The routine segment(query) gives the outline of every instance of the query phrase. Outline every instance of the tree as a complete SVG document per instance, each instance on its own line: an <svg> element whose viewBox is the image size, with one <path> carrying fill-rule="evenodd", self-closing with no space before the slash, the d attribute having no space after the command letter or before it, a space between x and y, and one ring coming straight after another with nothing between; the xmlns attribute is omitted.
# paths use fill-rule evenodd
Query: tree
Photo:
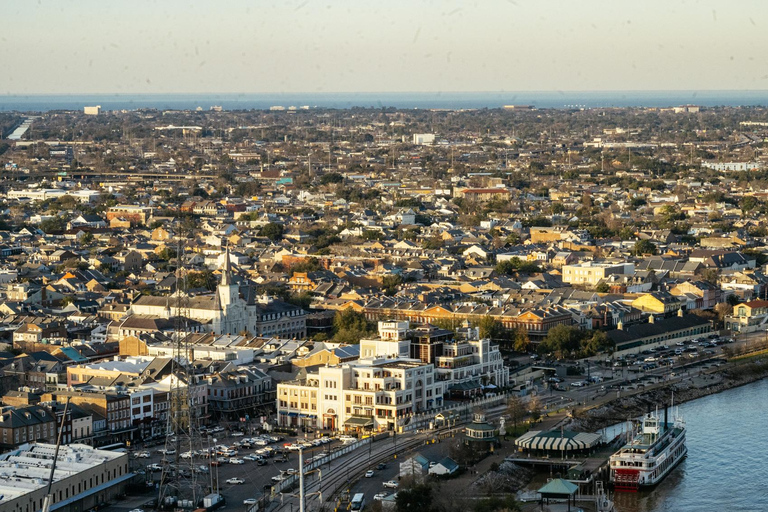
<svg viewBox="0 0 768 512"><path fill-rule="evenodd" d="M87 232L81 236L79 241L81 245L86 246L90 244L94 239L93 233Z"/></svg>
<svg viewBox="0 0 768 512"><path fill-rule="evenodd" d="M559 358L563 358L567 354L574 353L579 350L581 334L578 328L571 326L560 324L550 329L544 339L539 345L539 352L546 353L552 352Z"/></svg>
<svg viewBox="0 0 768 512"><path fill-rule="evenodd" d="M432 490L430 486L425 484L419 484L410 489L405 489L398 491L396 499L396 508L397 512L428 512L432 510Z"/></svg>
<svg viewBox="0 0 768 512"><path fill-rule="evenodd" d="M490 496L476 501L473 510L475 512L516 512L520 510L520 506L516 501L514 495L510 494L503 496Z"/></svg>
<svg viewBox="0 0 768 512"><path fill-rule="evenodd" d="M719 273L717 269L713 268L709 268L704 270L701 274L701 278L705 281L709 283L714 285L718 285L719 277Z"/></svg>
<svg viewBox="0 0 768 512"><path fill-rule="evenodd" d="M593 332L592 336L587 338L582 341L582 355L588 357L604 351L612 351L615 346L614 342L610 339L606 333L602 331L597 330Z"/></svg>
<svg viewBox="0 0 768 512"><path fill-rule="evenodd" d="M320 180L320 184L323 185L340 183L344 181L344 177L338 173L332 172L322 176Z"/></svg>
<svg viewBox="0 0 768 512"><path fill-rule="evenodd" d="M364 337L370 334L372 329L369 323L363 314L355 311L350 308L336 312L333 322L334 334L333 340L337 342L354 344L358 342Z"/></svg>
<svg viewBox="0 0 768 512"><path fill-rule="evenodd" d="M538 396L533 395L528 404L528 408L531 418L534 422L538 421L541 417L542 408L541 403Z"/></svg>
<svg viewBox="0 0 768 512"><path fill-rule="evenodd" d="M166 246L157 253L157 256L160 260L168 262L177 257L177 253L175 249Z"/></svg>
<svg viewBox="0 0 768 512"><path fill-rule="evenodd" d="M503 338L505 334L505 329L501 322L490 316L485 316L477 323L480 338L488 338L493 340L497 340Z"/></svg>
<svg viewBox="0 0 768 512"><path fill-rule="evenodd" d="M595 291L599 293L606 293L610 291L610 286L605 281L601 282L596 286Z"/></svg>
<svg viewBox="0 0 768 512"><path fill-rule="evenodd" d="M530 347L530 339L527 331L523 326L518 326L513 329L512 337L513 343L513 347L515 351L524 353L528 351Z"/></svg>
<svg viewBox="0 0 768 512"><path fill-rule="evenodd" d="M743 196L739 202L740 209L744 215L753 210L759 205L759 201L753 196Z"/></svg>
<svg viewBox="0 0 768 512"><path fill-rule="evenodd" d="M273 223L268 223L261 228L260 235L265 236L274 242L278 241L282 238L283 232L283 227L281 224Z"/></svg>
<svg viewBox="0 0 768 512"><path fill-rule="evenodd" d="M516 429L518 425L524 418L526 414L526 408L521 398L517 395L511 395L507 403L507 407L506 412L513 425L513 428Z"/></svg>
<svg viewBox="0 0 768 512"><path fill-rule="evenodd" d="M635 243L633 251L634 254L638 256L645 255L655 255L657 252L657 248L655 244L649 240L640 240Z"/></svg>
<svg viewBox="0 0 768 512"><path fill-rule="evenodd" d="M429 238L425 239L422 243L422 248L430 250L438 250L443 248L444 242L442 238L437 234L436 234Z"/></svg>
<svg viewBox="0 0 768 512"><path fill-rule="evenodd" d="M383 278L382 283L382 287L386 295L394 295L397 291L399 287L403 282L402 276L398 275L388 275Z"/></svg>
<svg viewBox="0 0 768 512"><path fill-rule="evenodd" d="M63 232L66 228L66 221L62 217L56 216L49 219L43 220L40 224L40 228L44 233L49 234L57 234Z"/></svg>
<svg viewBox="0 0 768 512"><path fill-rule="evenodd" d="M203 270L205 271L193 272L189 272L186 277L187 289L206 289L211 291L215 289L216 285L216 278L210 270Z"/></svg>
<svg viewBox="0 0 768 512"><path fill-rule="evenodd" d="M318 259L314 257L310 257L308 258L304 258L297 262L291 265L290 269L291 269L292 274L298 272L313 272L319 270L321 267Z"/></svg>

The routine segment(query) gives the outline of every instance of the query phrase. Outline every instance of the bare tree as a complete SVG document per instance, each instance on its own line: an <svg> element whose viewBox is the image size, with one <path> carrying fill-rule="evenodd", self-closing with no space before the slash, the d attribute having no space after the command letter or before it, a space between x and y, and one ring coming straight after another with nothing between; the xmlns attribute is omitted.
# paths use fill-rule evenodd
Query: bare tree
<svg viewBox="0 0 768 512"><path fill-rule="evenodd" d="M520 397L516 395L513 395L508 399L506 412L513 425L513 429L516 431L517 426L524 418L526 413L526 409L525 405Z"/></svg>

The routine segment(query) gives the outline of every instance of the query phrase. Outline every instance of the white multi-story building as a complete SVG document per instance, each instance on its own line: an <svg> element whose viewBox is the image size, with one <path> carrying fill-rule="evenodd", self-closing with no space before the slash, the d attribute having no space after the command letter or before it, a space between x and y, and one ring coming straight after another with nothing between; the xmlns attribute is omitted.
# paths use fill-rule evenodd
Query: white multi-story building
<svg viewBox="0 0 768 512"><path fill-rule="evenodd" d="M281 426L308 427L336 430L393 430L407 416L442 406L444 396L452 386L463 386L478 390L487 385L506 386L509 382L509 371L504 365L498 347L486 339L456 342L448 335L449 331L422 329L416 331L412 342L408 329L408 322L379 322L379 338L360 340L360 357L358 361L330 367L320 367L317 372L295 381L277 384L277 399L278 421Z"/></svg>
<svg viewBox="0 0 768 512"><path fill-rule="evenodd" d="M465 383L484 386L506 387L509 383L509 368L505 367L498 345L492 344L490 339L480 339L448 343L444 343L442 355L436 357L435 365L437 374L439 379L449 383L449 391L452 386L462 387Z"/></svg>
<svg viewBox="0 0 768 512"><path fill-rule="evenodd" d="M305 379L277 384L278 423L282 426L298 426L350 431L394 429L405 417L442 405L445 384L436 379L434 366L410 359L361 359L358 363L319 368L316 374L308 374Z"/></svg>

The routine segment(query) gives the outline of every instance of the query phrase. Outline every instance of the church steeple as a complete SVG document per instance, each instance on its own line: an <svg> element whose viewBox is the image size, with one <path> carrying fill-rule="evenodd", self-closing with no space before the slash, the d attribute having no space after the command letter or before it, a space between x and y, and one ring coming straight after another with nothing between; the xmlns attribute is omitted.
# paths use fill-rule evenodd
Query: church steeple
<svg viewBox="0 0 768 512"><path fill-rule="evenodd" d="M232 284L231 279L231 270L230 255L228 245L225 252L225 259L223 272L221 280L221 286L227 286Z"/></svg>

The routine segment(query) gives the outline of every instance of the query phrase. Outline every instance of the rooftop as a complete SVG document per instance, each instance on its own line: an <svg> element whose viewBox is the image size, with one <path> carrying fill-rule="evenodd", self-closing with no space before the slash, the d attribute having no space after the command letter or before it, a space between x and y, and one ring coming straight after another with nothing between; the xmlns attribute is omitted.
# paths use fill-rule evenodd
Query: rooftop
<svg viewBox="0 0 768 512"><path fill-rule="evenodd" d="M38 443L36 444L26 444L11 452L0 454L0 509L2 504L23 495L47 486L51 466L55 451L55 445ZM71 444L60 447L54 475L54 482L59 481L91 468L127 455L123 453L95 449L89 446L81 444Z"/></svg>

